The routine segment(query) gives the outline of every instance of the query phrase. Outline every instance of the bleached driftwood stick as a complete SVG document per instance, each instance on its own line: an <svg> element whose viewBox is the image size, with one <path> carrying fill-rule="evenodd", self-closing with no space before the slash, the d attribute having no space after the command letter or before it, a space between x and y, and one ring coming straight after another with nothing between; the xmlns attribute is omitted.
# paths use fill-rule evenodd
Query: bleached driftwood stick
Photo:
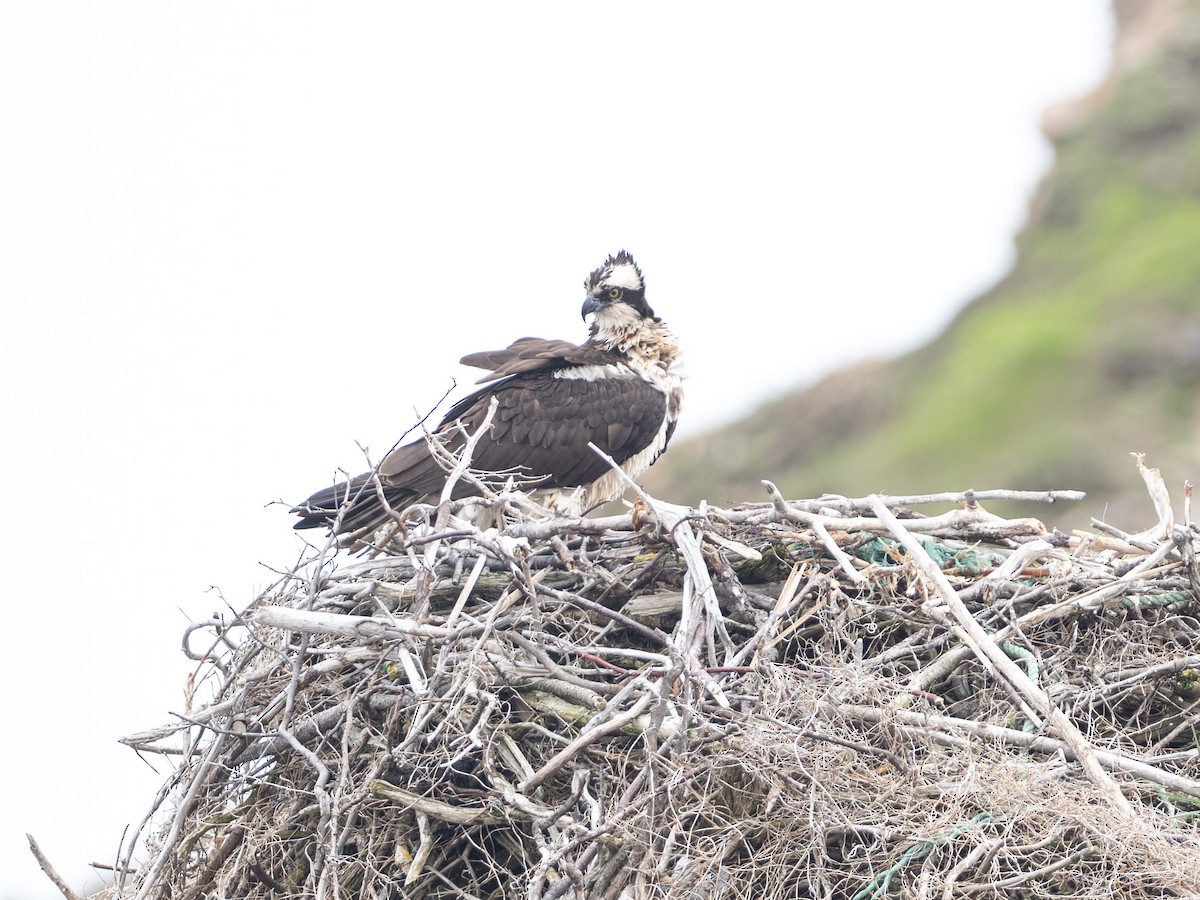
<svg viewBox="0 0 1200 900"><path fill-rule="evenodd" d="M819 537L823 544L837 562L842 570L852 582L865 586L869 581L854 565L850 558L838 545L826 527L819 521L814 521L811 526L815 534Z"/></svg>
<svg viewBox="0 0 1200 900"><path fill-rule="evenodd" d="M969 489L962 492L948 492L920 495L891 495L884 493L876 495L890 506L900 505L907 506L951 502L956 503L990 500L1055 503L1065 501L1077 501L1085 498L1086 492L1071 490L1032 491L1001 489L976 490Z"/></svg>
<svg viewBox="0 0 1200 900"><path fill-rule="evenodd" d="M42 851L32 834L26 834L30 850L35 857L41 869L51 880L67 900L81 900L54 868Z"/></svg>
<svg viewBox="0 0 1200 900"><path fill-rule="evenodd" d="M970 508L957 509L935 516L905 520L908 530L914 533L960 538L980 536L997 537L1015 537L1045 534L1046 528L1040 520L1031 518L1007 519L994 515L977 505ZM890 530L875 517L859 516L848 516L844 518L805 511L785 502L782 507L776 501L772 510L793 523L810 527L820 524L829 529L887 534ZM772 497L779 496L778 488L771 482L765 480L761 483ZM874 496L866 498L868 505Z"/></svg>
<svg viewBox="0 0 1200 900"><path fill-rule="evenodd" d="M1155 525L1133 537L1153 542L1168 538L1174 525L1174 518L1168 491L1159 469L1145 466L1145 457L1143 453L1134 452L1130 454L1135 460L1156 511L1157 521Z"/></svg>
<svg viewBox="0 0 1200 900"><path fill-rule="evenodd" d="M410 637L438 639L453 639L463 636L465 632L478 626L450 628L420 623L399 618L387 623L371 616L355 616L332 613L325 613L279 606L262 606L253 612L251 620L256 624L303 633L340 636L365 641L383 640Z"/></svg>

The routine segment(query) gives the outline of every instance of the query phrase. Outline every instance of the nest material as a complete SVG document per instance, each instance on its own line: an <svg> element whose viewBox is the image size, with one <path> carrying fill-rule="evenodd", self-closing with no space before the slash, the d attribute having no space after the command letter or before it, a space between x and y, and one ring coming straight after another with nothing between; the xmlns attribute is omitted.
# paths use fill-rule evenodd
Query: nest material
<svg viewBox="0 0 1200 900"><path fill-rule="evenodd" d="M775 491L772 503L685 511L645 498L630 515L603 519L518 518L499 530L481 531L451 519L395 536L385 553L354 561L319 551L231 622L205 624L217 633L198 671L197 689L213 695L177 725L125 740L143 751L169 752L186 735L182 759L119 867L114 893L120 897L669 898L1150 897L1200 895L1200 754L1200 633L1192 526L1171 527L1169 507L1149 534L1047 534L1038 520L999 520L978 504L1009 492L955 494L959 509L925 518L905 508L943 497L785 502Z"/></svg>

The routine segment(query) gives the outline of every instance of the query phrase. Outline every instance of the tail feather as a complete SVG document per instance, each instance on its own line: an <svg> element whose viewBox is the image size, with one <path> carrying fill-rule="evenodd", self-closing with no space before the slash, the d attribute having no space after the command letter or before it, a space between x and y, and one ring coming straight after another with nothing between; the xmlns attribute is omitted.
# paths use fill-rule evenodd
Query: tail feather
<svg viewBox="0 0 1200 900"><path fill-rule="evenodd" d="M363 530L371 531L386 523L390 517L389 509L400 511L417 499L417 495L407 488L388 484L381 480L378 487L371 472L365 473L342 483L318 491L290 512L301 517L293 527L299 530L323 527L335 528L339 535Z"/></svg>
<svg viewBox="0 0 1200 900"><path fill-rule="evenodd" d="M335 529L338 534L368 534L388 522L392 511L398 512L418 501L435 499L445 486L446 474L431 454L425 441L421 440L396 449L384 459L377 473L364 473L349 480L318 491L290 511L301 518L293 527L300 530L327 527ZM464 492L456 490L456 497Z"/></svg>

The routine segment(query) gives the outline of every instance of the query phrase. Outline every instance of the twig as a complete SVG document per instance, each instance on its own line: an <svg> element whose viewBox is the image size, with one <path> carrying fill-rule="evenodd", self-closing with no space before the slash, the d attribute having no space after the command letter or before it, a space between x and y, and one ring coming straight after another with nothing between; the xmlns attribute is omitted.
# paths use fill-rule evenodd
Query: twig
<svg viewBox="0 0 1200 900"><path fill-rule="evenodd" d="M814 520L811 524L813 531L820 539L833 558L854 584L864 585L869 583L869 579L856 569L848 556L842 551L821 521Z"/></svg>
<svg viewBox="0 0 1200 900"><path fill-rule="evenodd" d="M1143 453L1134 452L1130 454L1135 460L1138 470L1145 483L1156 511L1157 519L1155 526L1133 537L1155 543L1167 539L1170 535L1175 522L1168 492L1159 470L1145 466L1145 457Z"/></svg>
<svg viewBox="0 0 1200 900"><path fill-rule="evenodd" d="M974 884L968 883L959 885L959 889L968 894L977 892L1006 890L1026 882L1043 878L1075 863L1096 852L1095 848L1090 843L1063 858L1045 866L1003 879L996 880L991 882Z"/></svg>
<svg viewBox="0 0 1200 900"><path fill-rule="evenodd" d="M41 869L54 884L67 900L83 900L69 886L57 872L42 851L33 836L27 833L26 837L28 841L30 850L35 857Z"/></svg>
<svg viewBox="0 0 1200 900"><path fill-rule="evenodd" d="M567 762L585 747L607 735L620 730L638 718L650 703L653 695L645 692L630 709L609 719L603 719L598 715L577 738L557 753L538 771L524 780L519 786L520 792L527 794L534 790L562 768Z"/></svg>

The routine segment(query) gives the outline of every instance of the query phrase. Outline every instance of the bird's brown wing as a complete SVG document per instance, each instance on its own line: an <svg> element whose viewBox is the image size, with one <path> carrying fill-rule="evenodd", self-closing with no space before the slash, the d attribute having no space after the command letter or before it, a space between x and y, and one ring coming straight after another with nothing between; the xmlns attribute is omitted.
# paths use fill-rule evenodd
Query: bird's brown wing
<svg viewBox="0 0 1200 900"><path fill-rule="evenodd" d="M484 351L463 356L460 362L465 365L489 370L490 374L479 379L477 383L484 383L515 375L572 365L601 365L610 364L613 358L611 352L587 344L577 345L567 341L542 339L533 337L524 337L515 341L503 350Z"/></svg>
<svg viewBox="0 0 1200 900"><path fill-rule="evenodd" d="M482 389L461 401L449 411L438 433L453 436L448 442L454 450L462 445L461 428L473 434L483 422L492 396L497 399L497 408L487 433L479 440L471 457L471 468L485 472L519 471L523 479L534 479L537 486L551 488L585 486L605 474L609 466L588 447L589 441L621 463L648 447L658 434L666 412L666 397L654 385L625 373L589 379L555 377L552 370L513 375L507 381ZM398 457L393 467L391 457L384 463L389 482L409 486Z"/></svg>

